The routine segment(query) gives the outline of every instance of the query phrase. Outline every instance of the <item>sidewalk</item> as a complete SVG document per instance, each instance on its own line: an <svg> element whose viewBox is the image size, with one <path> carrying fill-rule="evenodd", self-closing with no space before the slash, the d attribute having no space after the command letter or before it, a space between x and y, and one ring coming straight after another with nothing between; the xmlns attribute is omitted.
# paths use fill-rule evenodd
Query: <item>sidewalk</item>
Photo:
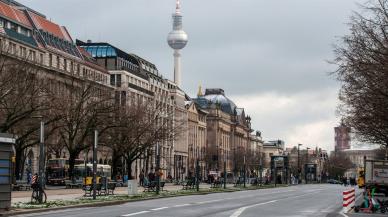
<svg viewBox="0 0 388 217"><path fill-rule="evenodd" d="M64 189L49 189L45 190L45 191L47 195L47 200L73 200L77 198L81 197L84 195L84 191L81 189L68 189L62 188ZM29 202L31 201L31 197L32 191L12 191L12 203L25 202ZM169 183L165 185L164 190L169 191L177 191L182 189L182 185L174 185L170 183ZM114 194L127 194L127 187L116 187ZM211 185L205 184L201 184L200 187L202 189L209 189ZM138 189L139 193L143 192L144 188L142 187L138 187ZM229 188L233 185L228 185Z"/></svg>

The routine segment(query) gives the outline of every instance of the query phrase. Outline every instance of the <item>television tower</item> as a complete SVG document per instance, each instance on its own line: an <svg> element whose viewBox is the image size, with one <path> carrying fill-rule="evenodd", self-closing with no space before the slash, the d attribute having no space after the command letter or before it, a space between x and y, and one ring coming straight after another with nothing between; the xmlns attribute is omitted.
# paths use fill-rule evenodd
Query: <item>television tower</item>
<svg viewBox="0 0 388 217"><path fill-rule="evenodd" d="M173 23L173 30L168 34L167 41L169 45L173 50L174 48L174 81L177 85L179 88L181 85L181 57L180 50L183 49L186 45L188 41L188 35L183 31L181 9L180 0L176 0L176 10L174 14L172 15Z"/></svg>

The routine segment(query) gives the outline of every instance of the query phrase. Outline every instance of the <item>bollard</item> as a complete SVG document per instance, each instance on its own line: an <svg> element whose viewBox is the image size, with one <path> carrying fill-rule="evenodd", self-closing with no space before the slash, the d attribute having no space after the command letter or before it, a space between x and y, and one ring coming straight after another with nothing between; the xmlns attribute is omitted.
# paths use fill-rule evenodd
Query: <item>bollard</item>
<svg viewBox="0 0 388 217"><path fill-rule="evenodd" d="M355 189L353 188L354 189L350 189L343 192L343 213L348 213L351 209L355 207Z"/></svg>

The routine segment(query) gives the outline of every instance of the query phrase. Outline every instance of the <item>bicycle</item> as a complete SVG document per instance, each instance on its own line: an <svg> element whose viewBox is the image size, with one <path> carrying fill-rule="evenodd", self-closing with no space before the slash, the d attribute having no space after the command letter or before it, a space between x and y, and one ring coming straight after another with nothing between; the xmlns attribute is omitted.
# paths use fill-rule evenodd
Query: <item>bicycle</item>
<svg viewBox="0 0 388 217"><path fill-rule="evenodd" d="M32 195L31 198L31 203L46 203L47 199L47 196L44 190L45 189L43 189L38 185L32 187L33 189Z"/></svg>

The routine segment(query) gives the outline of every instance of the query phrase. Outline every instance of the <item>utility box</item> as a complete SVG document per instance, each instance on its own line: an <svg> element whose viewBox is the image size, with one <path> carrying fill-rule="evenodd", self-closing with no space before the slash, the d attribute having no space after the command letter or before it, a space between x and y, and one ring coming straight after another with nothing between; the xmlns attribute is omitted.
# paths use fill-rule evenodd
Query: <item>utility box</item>
<svg viewBox="0 0 388 217"><path fill-rule="evenodd" d="M0 211L3 210L9 210L11 206L11 201L12 179L12 164L13 148L14 143L15 145L15 140L12 135L6 134L0 134Z"/></svg>

